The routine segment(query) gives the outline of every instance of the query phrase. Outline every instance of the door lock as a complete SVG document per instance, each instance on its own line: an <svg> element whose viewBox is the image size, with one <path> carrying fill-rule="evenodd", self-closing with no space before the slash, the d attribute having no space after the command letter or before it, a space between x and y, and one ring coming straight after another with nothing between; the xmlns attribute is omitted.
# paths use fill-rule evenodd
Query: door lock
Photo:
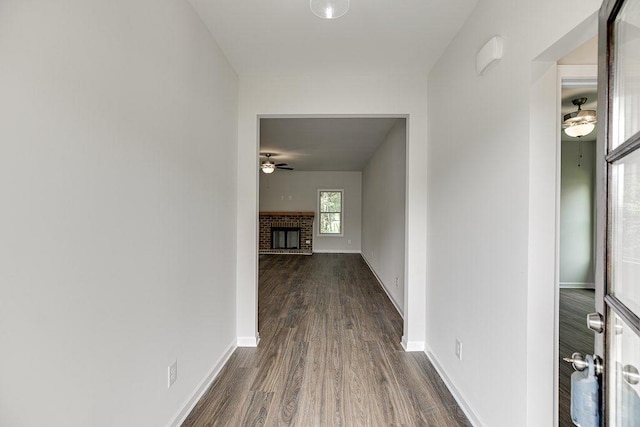
<svg viewBox="0 0 640 427"><path fill-rule="evenodd" d="M588 367L589 365L587 361L582 353L574 352L570 358L566 357L562 359L566 362L571 363L575 371L582 371ZM594 363L595 373L600 375L603 371L603 366L602 359L598 356L593 356Z"/></svg>
<svg viewBox="0 0 640 427"><path fill-rule="evenodd" d="M588 328L597 333L602 333L604 330L604 320L602 314L595 312L597 313L591 313L587 315L587 324Z"/></svg>

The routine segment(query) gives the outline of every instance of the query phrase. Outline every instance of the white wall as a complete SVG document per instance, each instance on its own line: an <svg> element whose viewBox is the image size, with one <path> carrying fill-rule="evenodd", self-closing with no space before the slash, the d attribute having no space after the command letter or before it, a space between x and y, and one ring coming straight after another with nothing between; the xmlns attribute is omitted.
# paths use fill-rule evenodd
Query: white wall
<svg viewBox="0 0 640 427"><path fill-rule="evenodd" d="M405 187L406 165L406 120L399 118L383 143L376 151L365 167L362 174L362 254L376 274L399 311L403 313L404 300L405 236Z"/></svg>
<svg viewBox="0 0 640 427"><path fill-rule="evenodd" d="M305 171L277 171L271 174L260 174L260 184L259 207L260 211L308 211L315 212L314 223L313 252L360 252L361 246L361 172L327 172ZM343 189L343 236L318 236L318 189Z"/></svg>
<svg viewBox="0 0 640 427"><path fill-rule="evenodd" d="M0 347L0 426L159 426L169 423L219 359L235 344L235 239L218 239L220 230L236 229L236 160L238 79L203 24L185 1L168 0L54 1L5 0L0 3L0 188ZM178 359L178 382L167 390L167 366Z"/></svg>
<svg viewBox="0 0 640 427"><path fill-rule="evenodd" d="M552 121L542 145L530 143L533 113L529 108L537 89L531 87L541 74L535 74L534 59L598 9L600 2L595 0L559 2L548 0L535 2L515 1L507 7L502 0L481 0L463 28L429 75L428 228L426 339L430 355L446 374L449 383L472 411L475 422L486 426L553 425L553 322L555 215L555 109L551 108ZM494 35L502 35L505 45L504 58L482 77L475 74L475 58L479 49ZM463 342L463 361L455 357L455 338ZM555 75L544 80L554 85Z"/></svg>
<svg viewBox="0 0 640 427"><path fill-rule="evenodd" d="M240 93L238 159L238 317L238 335L246 345L255 344L257 328L257 268L258 160L258 120L261 115L287 117L305 115L320 117L394 116L408 117L407 176L407 245L405 305L404 347L419 351L424 348L425 327L426 223L425 163L427 130L426 125L426 75L403 75L391 76L371 74L367 75L346 75L240 76Z"/></svg>
<svg viewBox="0 0 640 427"><path fill-rule="evenodd" d="M583 157L579 167L578 158L581 144L577 141L566 141L562 143L561 164L560 256L560 287L594 287L594 237L595 151L595 145L593 141L583 142L581 152Z"/></svg>

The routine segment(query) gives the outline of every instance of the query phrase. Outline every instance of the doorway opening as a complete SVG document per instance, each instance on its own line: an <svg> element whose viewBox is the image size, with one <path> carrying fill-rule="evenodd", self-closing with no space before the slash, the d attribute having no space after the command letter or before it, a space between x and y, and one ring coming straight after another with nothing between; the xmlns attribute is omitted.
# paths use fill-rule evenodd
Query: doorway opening
<svg viewBox="0 0 640 427"><path fill-rule="evenodd" d="M559 427L573 426L570 413L571 391L571 376L574 371L572 365L563 361L564 357L570 358L574 352L594 354L594 335L586 326L586 315L595 311L595 264L596 202L596 140L597 130L593 129L589 134L575 138L560 129L560 193L558 275L557 294L558 302L556 316L558 320L557 364L558 422ZM561 117L576 111L575 103L583 102L581 109L597 111L597 37L594 37L561 60L558 69L560 81ZM592 62L592 65L568 65L577 62Z"/></svg>
<svg viewBox="0 0 640 427"><path fill-rule="evenodd" d="M408 117L391 115L370 117L338 116L275 116L259 117L259 150L260 163L258 201L258 220L261 239L263 234L268 235L271 247L267 249L259 247L259 277L262 277L262 261L271 254L308 255L327 253L343 253L360 255L400 315L404 316L406 264L406 194ZM309 233L289 231L298 218L307 218L310 225ZM287 230L278 230L275 236L272 228L263 227L266 218L273 218ZM340 233L323 233L320 226L329 220ZM263 165L272 160L275 170L265 173ZM261 308L258 301L258 330L262 333ZM290 247L289 242L297 239L302 249ZM341 195L334 199L326 195ZM258 295L262 283L258 280ZM279 248L273 246L274 240Z"/></svg>

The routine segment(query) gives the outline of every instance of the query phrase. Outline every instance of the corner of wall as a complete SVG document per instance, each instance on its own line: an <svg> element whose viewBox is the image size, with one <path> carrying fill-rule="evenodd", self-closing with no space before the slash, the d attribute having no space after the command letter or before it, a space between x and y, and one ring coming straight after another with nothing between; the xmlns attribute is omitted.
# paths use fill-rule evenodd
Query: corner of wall
<svg viewBox="0 0 640 427"><path fill-rule="evenodd" d="M257 347L259 343L260 339L259 334L254 337L238 337L237 340L237 347Z"/></svg>

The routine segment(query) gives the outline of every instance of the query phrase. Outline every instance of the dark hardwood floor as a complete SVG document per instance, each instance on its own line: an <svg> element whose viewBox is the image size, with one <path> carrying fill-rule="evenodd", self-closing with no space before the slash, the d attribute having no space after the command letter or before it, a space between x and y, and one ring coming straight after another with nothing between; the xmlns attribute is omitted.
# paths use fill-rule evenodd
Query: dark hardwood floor
<svg viewBox="0 0 640 427"><path fill-rule="evenodd" d="M230 425L235 426L277 425L312 426L371 426L394 425L421 426L466 426L470 424L423 352L407 353L401 348L402 320L359 254L314 254L313 256L265 255L260 260L259 297L259 327L261 338L258 348L238 348L204 396L185 421L184 426Z"/></svg>
<svg viewBox="0 0 640 427"><path fill-rule="evenodd" d="M579 352L583 354L593 354L594 346L594 334L586 327L586 315L595 311L594 291L585 289L560 289L559 318L559 383L559 427L574 427L570 415L570 377L574 371L570 364L563 361L561 357L570 357L573 352Z"/></svg>

